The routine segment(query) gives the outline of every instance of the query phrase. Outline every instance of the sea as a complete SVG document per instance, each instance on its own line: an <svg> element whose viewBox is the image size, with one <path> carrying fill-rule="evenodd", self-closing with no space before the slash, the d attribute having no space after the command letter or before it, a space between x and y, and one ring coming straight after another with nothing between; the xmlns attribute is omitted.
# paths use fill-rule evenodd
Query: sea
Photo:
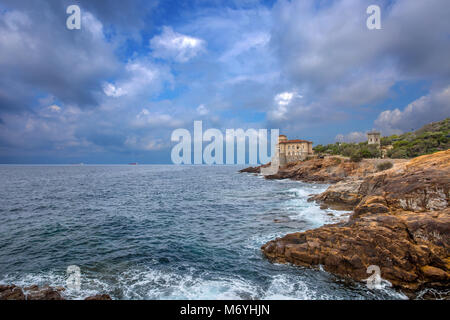
<svg viewBox="0 0 450 320"><path fill-rule="evenodd" d="M137 300L190 299L249 299L253 300L274 299L326 300L333 299L406 299L404 295L387 286L370 290L364 282L356 282L329 274L320 267L313 269L286 264L271 263L262 254L260 248L266 242L289 233L303 231L348 219L348 212L321 209L316 203L306 201L310 195L322 192L329 186L286 180L267 180L258 175L237 173L241 166L110 165L58 166L29 166L1 165L0 173L0 284L67 286L68 266L77 266L80 271L80 287L67 287L63 293L68 299L81 299L94 294L107 293L114 299Z"/></svg>

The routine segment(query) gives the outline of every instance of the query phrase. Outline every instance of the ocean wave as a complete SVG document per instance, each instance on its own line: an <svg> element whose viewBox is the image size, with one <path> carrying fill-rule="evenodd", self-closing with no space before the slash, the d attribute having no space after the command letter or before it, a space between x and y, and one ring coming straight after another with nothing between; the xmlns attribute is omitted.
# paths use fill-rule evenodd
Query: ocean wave
<svg viewBox="0 0 450 320"><path fill-rule="evenodd" d="M291 276L285 275L276 275L272 280L269 287L262 298L262 299L267 300L308 300L317 299L326 300L336 298L332 296L327 294L320 294L316 291L310 286L300 279L295 279Z"/></svg>
<svg viewBox="0 0 450 320"><path fill-rule="evenodd" d="M334 300L343 298L339 293L332 290L327 290L326 286L321 288L317 287L313 279L309 279L294 266L273 264L280 269L280 274L267 275L266 283L259 281L254 281L238 276L229 276L199 271L192 268L185 272L178 272L171 270L161 270L149 267L134 267L118 273L117 276L112 275L96 274L82 275L81 290L67 289L61 293L66 299L80 300L93 295L107 293L114 299L135 300L252 300ZM65 287L66 281L65 274L51 271L45 273L20 275L16 274L7 276L0 280L0 284L13 284L24 287L36 284L40 286L47 285L54 287ZM407 297L387 286L369 290L361 283L355 283L353 299L362 299L370 297L375 299L381 295L393 299L407 299ZM327 278L329 273L320 271Z"/></svg>

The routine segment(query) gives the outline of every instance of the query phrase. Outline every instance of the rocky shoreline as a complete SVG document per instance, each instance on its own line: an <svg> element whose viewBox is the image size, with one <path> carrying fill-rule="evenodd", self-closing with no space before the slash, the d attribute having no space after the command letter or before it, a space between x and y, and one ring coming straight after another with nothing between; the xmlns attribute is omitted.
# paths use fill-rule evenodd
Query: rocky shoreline
<svg viewBox="0 0 450 320"><path fill-rule="evenodd" d="M60 287L40 286L34 285L27 287L20 287L13 285L0 285L0 300L66 300L63 294L66 288ZM112 300L110 296L106 294L100 294L99 295L89 296L83 300Z"/></svg>
<svg viewBox="0 0 450 320"><path fill-rule="evenodd" d="M379 172L376 160L366 160L356 163L337 157L330 157L323 159L315 159L294 163L280 169L276 175L265 177L269 179L291 179L309 182L333 183L324 193L311 197L309 201L316 201L326 208L354 210L347 222L328 225L312 230L290 234L264 244L260 250L271 262L288 263L306 267L321 267L330 273L360 281L368 278L367 268L372 265L379 266L382 277L410 297L414 297L421 290L428 288L437 288L444 291L450 289L450 216L449 199L450 177L450 149L405 161L393 161L393 168ZM258 168L252 168L250 172L258 173Z"/></svg>

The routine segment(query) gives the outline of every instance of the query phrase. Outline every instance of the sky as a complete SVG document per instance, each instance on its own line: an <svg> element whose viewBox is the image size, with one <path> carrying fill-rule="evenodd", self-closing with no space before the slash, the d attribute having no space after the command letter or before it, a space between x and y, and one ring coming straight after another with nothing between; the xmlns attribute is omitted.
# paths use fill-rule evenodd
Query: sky
<svg viewBox="0 0 450 320"><path fill-rule="evenodd" d="M313 141L315 145L346 141L364 141L368 130L376 129L387 135L414 130L429 122L441 120L450 116L450 0L274 0L270 1L248 0L190 0L186 1L118 0L0 0L0 163L41 164L102 163L114 164L135 162L154 164L171 162L172 132L180 127L192 131L194 121L203 121L203 129L278 129L289 137ZM66 28L67 7L74 4L81 8L81 30L70 30ZM368 6L373 4L381 8L381 30L369 30L366 25Z"/></svg>

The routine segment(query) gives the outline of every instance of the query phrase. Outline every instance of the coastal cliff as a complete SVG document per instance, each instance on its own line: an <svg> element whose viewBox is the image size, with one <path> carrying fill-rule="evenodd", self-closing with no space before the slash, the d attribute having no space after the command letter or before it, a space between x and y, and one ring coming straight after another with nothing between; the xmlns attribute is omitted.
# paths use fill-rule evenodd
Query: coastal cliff
<svg viewBox="0 0 450 320"><path fill-rule="evenodd" d="M323 207L342 208L355 210L348 221L322 227L304 232L295 233L270 241L262 246L262 253L272 262L289 263L309 267L322 266L327 272L361 281L369 277L367 269L371 264L380 267L381 277L408 294L427 287L450 288L450 216L449 199L450 177L450 149L405 161L396 161L391 169L378 172L376 162L365 160L359 163L354 163L335 158L317 159L292 164L281 169L278 174L267 178L289 178L297 180L333 183L324 193L314 196L309 200L319 202Z"/></svg>
<svg viewBox="0 0 450 320"><path fill-rule="evenodd" d="M264 177L267 179L289 179L306 182L329 183L334 183L354 177L365 177L378 171L377 166L380 163L386 161L378 159L367 159L360 162L352 162L347 160L347 158L338 156L333 156L322 158L314 158L309 160L293 162L279 168L278 173L273 175L268 175ZM262 167L268 167L270 163L262 166L245 168L239 171L241 173L252 173L259 174ZM395 163L400 163L406 160L397 159L395 160L389 160Z"/></svg>

